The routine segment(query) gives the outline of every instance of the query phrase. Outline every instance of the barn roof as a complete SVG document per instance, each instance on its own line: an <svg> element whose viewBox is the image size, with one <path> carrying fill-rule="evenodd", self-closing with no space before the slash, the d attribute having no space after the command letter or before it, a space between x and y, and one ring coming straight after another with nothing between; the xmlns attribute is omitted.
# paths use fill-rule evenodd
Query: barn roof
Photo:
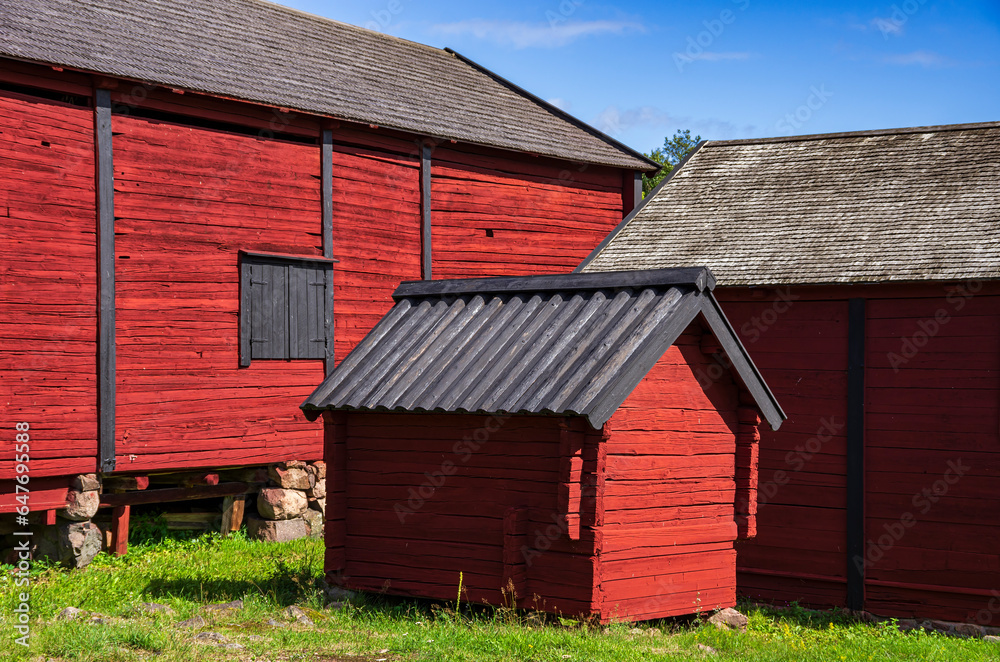
<svg viewBox="0 0 1000 662"><path fill-rule="evenodd" d="M861 283L1000 278L1000 122L754 140L706 142L587 258L578 270L587 272L658 268L667 265L709 265L721 285Z"/></svg>
<svg viewBox="0 0 1000 662"><path fill-rule="evenodd" d="M277 106L436 137L578 161L649 171L660 167L644 156L457 54L352 26L260 0L0 0L0 55Z"/></svg>
<svg viewBox="0 0 1000 662"><path fill-rule="evenodd" d="M708 269L698 268L612 273L406 282L394 292L395 305L301 407L311 419L324 409L421 412L546 413L584 415L596 429L602 426L689 324L700 314L721 344L738 375L754 397L765 418L776 430L785 416L723 314L711 291L716 282Z"/></svg>

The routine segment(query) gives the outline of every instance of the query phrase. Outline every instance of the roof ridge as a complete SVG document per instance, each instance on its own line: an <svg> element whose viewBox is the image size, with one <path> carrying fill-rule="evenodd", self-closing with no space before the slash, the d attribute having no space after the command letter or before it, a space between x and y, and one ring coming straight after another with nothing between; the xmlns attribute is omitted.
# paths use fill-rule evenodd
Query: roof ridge
<svg viewBox="0 0 1000 662"><path fill-rule="evenodd" d="M864 130L849 132L838 132L822 134L806 134L794 136L779 136L773 137L706 141L706 147L758 144L766 144L833 139L857 137L868 137L925 133L933 133L953 131L1000 128L1000 121L944 125L935 125L869 130Z"/></svg>

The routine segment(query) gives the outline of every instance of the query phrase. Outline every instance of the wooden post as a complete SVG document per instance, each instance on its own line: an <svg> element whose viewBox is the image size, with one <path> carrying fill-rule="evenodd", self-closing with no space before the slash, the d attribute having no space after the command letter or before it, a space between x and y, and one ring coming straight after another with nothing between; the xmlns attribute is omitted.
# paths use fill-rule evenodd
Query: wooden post
<svg viewBox="0 0 1000 662"><path fill-rule="evenodd" d="M221 531L222 536L227 536L231 533L239 530L243 522L245 507L245 495L226 496L224 500Z"/></svg>
<svg viewBox="0 0 1000 662"><path fill-rule="evenodd" d="M126 554L128 549L130 506L128 505L114 507L112 513L112 535L111 552L117 556L122 556Z"/></svg>

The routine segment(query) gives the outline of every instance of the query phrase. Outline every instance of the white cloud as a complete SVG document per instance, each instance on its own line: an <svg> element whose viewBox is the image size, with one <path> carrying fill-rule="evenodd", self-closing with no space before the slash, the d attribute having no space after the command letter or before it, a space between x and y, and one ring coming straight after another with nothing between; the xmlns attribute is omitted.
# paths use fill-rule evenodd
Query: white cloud
<svg viewBox="0 0 1000 662"><path fill-rule="evenodd" d="M933 52L920 50L909 53L887 56L883 58L883 61L889 64L902 65L906 66L911 65L917 65L927 68L948 66L952 63L943 56Z"/></svg>
<svg viewBox="0 0 1000 662"><path fill-rule="evenodd" d="M614 105L609 105L599 113L593 123L597 129L613 137L633 128L638 127L651 127L670 126L678 122L663 110L650 106L646 106L623 110Z"/></svg>
<svg viewBox="0 0 1000 662"><path fill-rule="evenodd" d="M584 37L606 34L621 35L631 32L644 32L645 28L639 23L628 21L599 20L593 21L569 21L555 24L476 19L435 25L431 29L437 33L447 35L469 35L519 49L528 48L558 48Z"/></svg>

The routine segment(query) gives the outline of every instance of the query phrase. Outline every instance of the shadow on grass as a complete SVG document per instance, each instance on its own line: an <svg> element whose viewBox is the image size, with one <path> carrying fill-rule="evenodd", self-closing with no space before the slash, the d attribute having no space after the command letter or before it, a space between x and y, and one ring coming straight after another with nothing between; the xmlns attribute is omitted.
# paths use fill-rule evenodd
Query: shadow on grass
<svg viewBox="0 0 1000 662"><path fill-rule="evenodd" d="M323 603L323 578L306 567L279 562L278 570L268 578L256 581L221 579L204 579L195 577L184 579L153 579L145 586L144 595L154 600L172 597L185 599L204 604L227 602L243 598L249 595L257 595L265 601L280 607L313 602Z"/></svg>

